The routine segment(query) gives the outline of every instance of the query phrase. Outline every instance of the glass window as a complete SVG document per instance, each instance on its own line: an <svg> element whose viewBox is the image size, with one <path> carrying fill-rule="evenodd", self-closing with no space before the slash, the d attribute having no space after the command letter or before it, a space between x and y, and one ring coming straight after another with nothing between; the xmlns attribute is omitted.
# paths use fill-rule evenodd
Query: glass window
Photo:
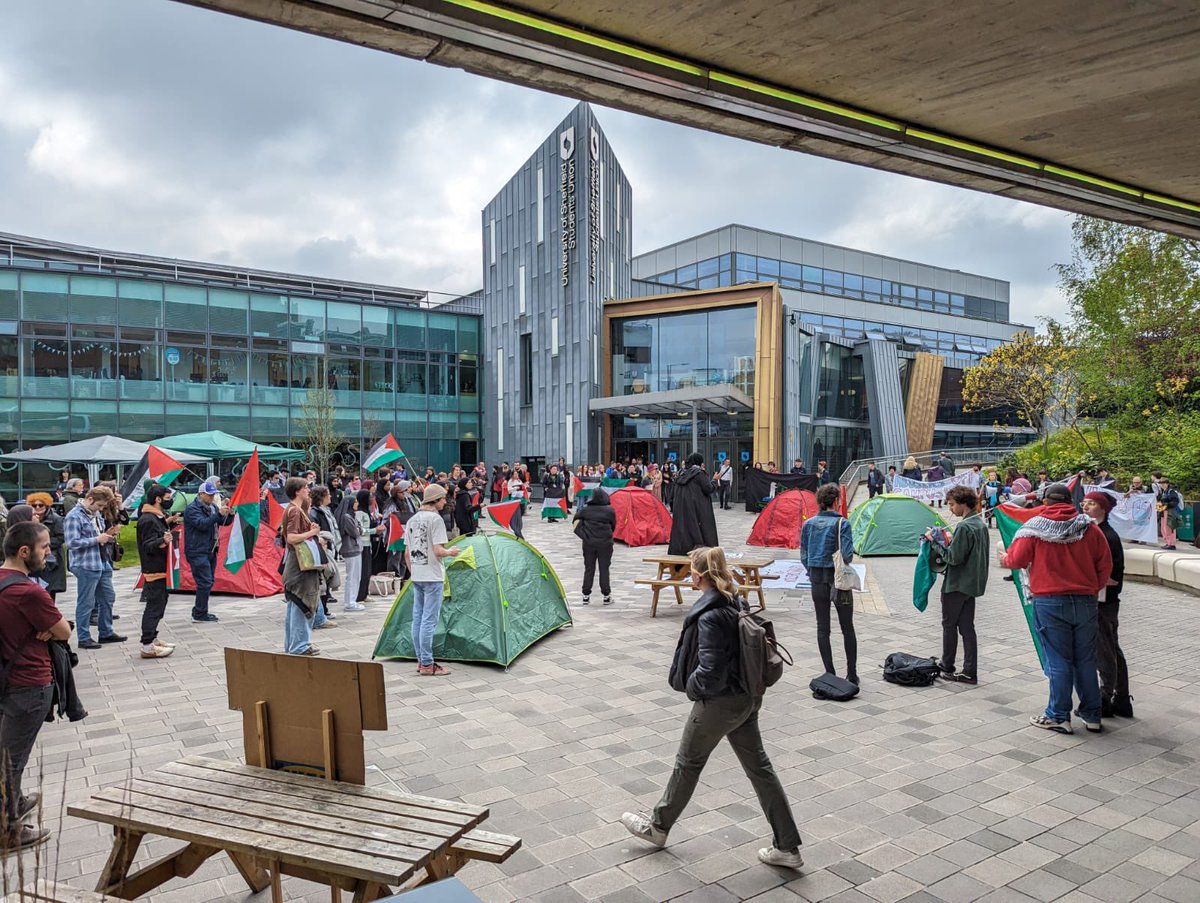
<svg viewBox="0 0 1200 903"><path fill-rule="evenodd" d="M697 265L697 277L711 276L716 275L719 269L719 258L715 257L700 261Z"/></svg>
<svg viewBox="0 0 1200 903"><path fill-rule="evenodd" d="M639 394L657 390L657 374L655 357L657 345L658 319L620 319L613 322L613 345L614 349L613 370L614 394Z"/></svg>
<svg viewBox="0 0 1200 903"><path fill-rule="evenodd" d="M253 337L289 338L289 302L287 296L254 294L250 298L250 332Z"/></svg>
<svg viewBox="0 0 1200 903"><path fill-rule="evenodd" d="M736 274L736 284L753 283L758 281L758 276L756 271L738 270Z"/></svg>
<svg viewBox="0 0 1200 903"><path fill-rule="evenodd" d="M163 287L161 283L142 281L120 280L118 287L119 305L119 323L124 326L162 327Z"/></svg>
<svg viewBox="0 0 1200 903"><path fill-rule="evenodd" d="M397 381L397 390L396 397L399 405L408 408L426 408L428 404L427 379L427 367L426 363L402 362L396 365Z"/></svg>
<svg viewBox="0 0 1200 903"><path fill-rule="evenodd" d="M117 325L117 281L110 278L83 276L73 276L70 280L70 295L69 299L70 319L77 323L88 323Z"/></svg>
<svg viewBox="0 0 1200 903"><path fill-rule="evenodd" d="M458 351L474 355L479 353L479 332L481 320L476 317L459 317L458 322Z"/></svg>
<svg viewBox="0 0 1200 903"><path fill-rule="evenodd" d="M210 400L214 402L237 402L245 405L249 400L249 391L247 383L249 354L244 351L213 349L208 359ZM234 430L226 429L229 433ZM220 422L214 419L214 423Z"/></svg>
<svg viewBox="0 0 1200 903"><path fill-rule="evenodd" d="M327 334L330 341L359 341L362 328L362 309L359 305L346 303L329 302L327 306Z"/></svg>
<svg viewBox="0 0 1200 903"><path fill-rule="evenodd" d="M66 322L68 318L68 276L56 274L25 273L21 275L22 305L22 316L26 319L33 319L55 322Z"/></svg>
<svg viewBox="0 0 1200 903"><path fill-rule="evenodd" d="M658 390L669 390L704 384L707 379L707 314L702 312L665 316L659 319L659 381Z"/></svg>
<svg viewBox="0 0 1200 903"><path fill-rule="evenodd" d="M208 406L201 404L182 404L167 404L166 412L165 435L172 435L205 431L209 428L208 423ZM222 421L221 428L232 432Z"/></svg>
<svg viewBox="0 0 1200 903"><path fill-rule="evenodd" d="M315 300L292 298L290 302L291 326L291 338L298 341L317 342L324 340L325 332L325 302Z"/></svg>
<svg viewBox="0 0 1200 903"><path fill-rule="evenodd" d="M432 411L429 416L429 433L431 439L455 439L459 436L457 414L452 412Z"/></svg>
<svg viewBox="0 0 1200 903"><path fill-rule="evenodd" d="M115 329L111 327L94 327L74 326L72 330L71 353L72 387L71 393L73 398L116 398L117 373Z"/></svg>
<svg viewBox="0 0 1200 903"><path fill-rule="evenodd" d="M42 338L25 338L21 340L23 364L22 394L27 396L66 399L70 397L68 378L69 372L69 346L65 340ZM24 430L29 435L38 435L31 430Z"/></svg>
<svg viewBox="0 0 1200 903"><path fill-rule="evenodd" d="M823 284L828 288L841 288L843 285L843 273L831 270L823 270L822 279Z"/></svg>
<svg viewBox="0 0 1200 903"><path fill-rule="evenodd" d="M798 280L803 280L803 268L800 264L784 261L780 261L780 276L787 279Z"/></svg>
<svg viewBox="0 0 1200 903"><path fill-rule="evenodd" d="M426 315L423 311L399 308L394 310L395 334L395 347L399 349L424 350L428 348L425 331L426 323Z"/></svg>
<svg viewBox="0 0 1200 903"><path fill-rule="evenodd" d="M163 349L157 338L157 330L129 329L123 325L118 350L117 368L119 387L119 397L123 399L163 399L162 377Z"/></svg>
<svg viewBox="0 0 1200 903"><path fill-rule="evenodd" d="M705 382L709 384L732 384L753 398L756 365L755 350L756 319L757 313L755 306L712 310L707 313L707 368L705 372Z"/></svg>
<svg viewBox="0 0 1200 903"><path fill-rule="evenodd" d="M247 321L249 302L249 293L213 289L208 292L209 305L211 309L211 324L213 333L221 333L233 336L244 336L248 334Z"/></svg>
<svg viewBox="0 0 1200 903"><path fill-rule="evenodd" d="M697 287L700 289L706 289L719 287L719 276L715 274L713 275L700 278L697 282Z"/></svg>
<svg viewBox="0 0 1200 903"><path fill-rule="evenodd" d="M391 346L390 313L388 308L376 306L362 306L360 310L362 322L362 339L364 345Z"/></svg>
<svg viewBox="0 0 1200 903"><path fill-rule="evenodd" d="M95 435L114 434L123 434L118 424L117 405L115 401L105 400L83 400L76 398L71 401L71 426L73 438L77 439L88 438ZM163 433L159 433L153 438L158 438Z"/></svg>
<svg viewBox="0 0 1200 903"><path fill-rule="evenodd" d="M432 351L439 351L452 352L457 350L456 325L456 317L449 314L430 313L428 319L428 348Z"/></svg>
<svg viewBox="0 0 1200 903"><path fill-rule="evenodd" d="M362 362L358 357L343 353L330 357L327 362L326 379L327 386L333 392L335 404L357 408L361 406L361 384Z"/></svg>
<svg viewBox="0 0 1200 903"><path fill-rule="evenodd" d="M843 284L845 288L855 290L861 290L863 287L863 279L861 276L853 274L843 274Z"/></svg>
<svg viewBox="0 0 1200 903"><path fill-rule="evenodd" d="M289 408L284 406L254 405L251 410L252 426L252 433L256 441L287 443L289 436Z"/></svg>
<svg viewBox="0 0 1200 903"><path fill-rule="evenodd" d="M465 439L477 439L479 436L479 418L478 414L460 414L459 419L460 436Z"/></svg>
<svg viewBox="0 0 1200 903"><path fill-rule="evenodd" d="M362 383L363 387L363 408L368 409L383 409L390 413L394 405L393 396L397 389L393 381L393 371L394 365L387 352L367 347L364 351Z"/></svg>
<svg viewBox="0 0 1200 903"><path fill-rule="evenodd" d="M68 440L71 435L71 426L65 389L58 399L34 399L27 397L21 401L21 429L26 436L36 436L37 444ZM79 416L76 435L80 437L90 433L90 417L85 414Z"/></svg>
<svg viewBox="0 0 1200 903"><path fill-rule="evenodd" d="M780 260L763 257L759 257L757 269L760 275L766 277L768 281L778 278L780 267Z"/></svg>
<svg viewBox="0 0 1200 903"><path fill-rule="evenodd" d="M477 386L478 372L476 359L469 355L459 355L459 392L465 405L470 404L464 409L473 410L477 405Z"/></svg>
<svg viewBox="0 0 1200 903"><path fill-rule="evenodd" d="M165 288L166 322L170 329L200 332L207 332L209 323L208 314L207 292L205 287L167 284Z"/></svg>
<svg viewBox="0 0 1200 903"><path fill-rule="evenodd" d="M15 320L19 319L18 276L17 272L0 272L0 319Z"/></svg>
<svg viewBox="0 0 1200 903"><path fill-rule="evenodd" d="M735 258L736 269L756 272L758 268L757 264L757 260L754 256L746 254L738 253Z"/></svg>
<svg viewBox="0 0 1200 903"><path fill-rule="evenodd" d="M162 437L165 433L165 421L164 408L162 402L132 401L121 401L119 417L119 431L121 436L138 441L145 441Z"/></svg>
<svg viewBox="0 0 1200 903"><path fill-rule="evenodd" d="M169 401L183 401L206 402L209 397L209 354L207 349L183 346L174 349L179 355L178 363L172 364L170 358L165 358L166 396ZM219 357L223 352L213 351L213 357Z"/></svg>
<svg viewBox="0 0 1200 903"><path fill-rule="evenodd" d="M19 394L19 340L14 336L0 336L0 396L15 397Z"/></svg>
<svg viewBox="0 0 1200 903"><path fill-rule="evenodd" d="M396 427L398 440L409 456L414 456L414 447L411 443L412 440L424 440L428 434L428 417L422 413L410 411L400 411L397 415ZM421 460L418 456L416 460Z"/></svg>
<svg viewBox="0 0 1200 903"><path fill-rule="evenodd" d="M692 264L678 269L677 274L677 283L684 284L697 280L697 264Z"/></svg>
<svg viewBox="0 0 1200 903"><path fill-rule="evenodd" d="M289 358L282 342L267 344L260 340L255 340L255 349L250 359L251 400L259 404L268 405L285 405L289 403L290 387Z"/></svg>
<svg viewBox="0 0 1200 903"><path fill-rule="evenodd" d="M215 404L210 409L210 415L213 426L237 436L245 437L255 435L251 432L249 407L245 405Z"/></svg>
<svg viewBox="0 0 1200 903"><path fill-rule="evenodd" d="M719 286L724 287L732 285L732 280L730 272L726 270L722 270L719 275L718 282Z"/></svg>
<svg viewBox="0 0 1200 903"><path fill-rule="evenodd" d="M520 402L523 406L532 404L533 386L534 382L533 375L532 337L529 332L519 336L519 346L518 365L520 369L521 380L520 385Z"/></svg>
<svg viewBox="0 0 1200 903"><path fill-rule="evenodd" d="M950 302L951 310L956 313L961 314L963 313L965 306L964 296L957 294L950 294Z"/></svg>

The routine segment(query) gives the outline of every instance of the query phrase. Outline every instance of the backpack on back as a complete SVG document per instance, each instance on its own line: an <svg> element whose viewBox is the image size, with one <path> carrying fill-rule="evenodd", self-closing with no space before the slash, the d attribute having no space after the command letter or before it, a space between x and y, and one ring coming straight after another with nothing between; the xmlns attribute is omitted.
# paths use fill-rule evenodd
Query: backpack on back
<svg viewBox="0 0 1200 903"><path fill-rule="evenodd" d="M883 666L883 676L885 681L904 686L928 686L934 683L941 671L936 659L920 657L905 653L897 652L888 655Z"/></svg>
<svg viewBox="0 0 1200 903"><path fill-rule="evenodd" d="M738 617L738 632L740 652L740 665L743 684L749 693L755 696L763 696L766 688L778 682L783 675L784 665L793 665L793 660L787 650L777 641L772 622L762 614L750 612L739 608Z"/></svg>

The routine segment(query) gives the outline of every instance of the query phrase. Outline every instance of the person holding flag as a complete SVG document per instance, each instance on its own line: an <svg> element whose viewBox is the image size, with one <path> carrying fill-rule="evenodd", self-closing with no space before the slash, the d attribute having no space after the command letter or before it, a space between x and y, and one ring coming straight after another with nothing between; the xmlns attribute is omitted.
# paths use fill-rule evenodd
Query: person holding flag
<svg viewBox="0 0 1200 903"><path fill-rule="evenodd" d="M141 596L143 607L140 643L140 657L145 660L169 657L176 647L158 639L158 628L165 612L169 590L178 586L177 576L172 587L172 575L178 575L179 551L172 527L180 522L180 516L164 513L171 503L171 491L166 487L152 482L142 500L136 528L137 542L142 568L143 585Z"/></svg>

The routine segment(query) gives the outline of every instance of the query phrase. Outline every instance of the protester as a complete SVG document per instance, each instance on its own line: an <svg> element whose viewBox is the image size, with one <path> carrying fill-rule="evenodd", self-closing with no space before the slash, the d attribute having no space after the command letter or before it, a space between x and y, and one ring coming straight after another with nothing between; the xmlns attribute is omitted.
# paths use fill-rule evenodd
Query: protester
<svg viewBox="0 0 1200 903"><path fill-rule="evenodd" d="M176 538L172 534L172 527L180 521L179 515L168 516L166 512L170 505L171 490L154 482L146 491L137 522L136 533L142 573L143 586L141 596L143 608L140 642L140 658L145 659L165 658L173 653L175 645L158 640L158 628L165 613L168 600L168 574L172 567L171 550Z"/></svg>
<svg viewBox="0 0 1200 903"><path fill-rule="evenodd" d="M656 499L661 503L664 501L664 481L662 469L654 464L649 465L650 483L649 490Z"/></svg>
<svg viewBox="0 0 1200 903"><path fill-rule="evenodd" d="M951 458L946 450L942 450L939 455L937 462L944 474L944 478L954 476L956 472L954 462Z"/></svg>
<svg viewBox="0 0 1200 903"><path fill-rule="evenodd" d="M883 474L877 468L873 462L868 464L868 468L866 476L866 483L870 499L876 495L883 493L885 489Z"/></svg>
<svg viewBox="0 0 1200 903"><path fill-rule="evenodd" d="M1044 712L1029 719L1034 726L1067 734L1073 733L1071 722L1072 687L1080 698L1078 713L1089 732L1101 731L1102 708L1096 668L1097 596L1107 585L1113 565L1106 538L1090 518L1075 509L1069 487L1056 483L1046 490L1043 509L1018 529L1000 565L1009 570L1028 568L1036 629L1041 640L1050 687L1049 702Z"/></svg>
<svg viewBox="0 0 1200 903"><path fill-rule="evenodd" d="M904 460L901 476L918 481L923 479L922 471L918 465L914 456L910 455Z"/></svg>
<svg viewBox="0 0 1200 903"><path fill-rule="evenodd" d="M945 479L945 474L940 464L935 462L926 473L926 482L931 483L938 482ZM943 504L943 500L940 498L929 502L930 507L934 506L936 500L936 506L940 508Z"/></svg>
<svg viewBox="0 0 1200 903"><path fill-rule="evenodd" d="M39 809L40 793L22 793L22 776L40 729L49 716L53 695L52 669L48 641L68 641L71 629L48 594L30 578L41 571L50 549L49 531L40 523L24 522L8 526L3 543L4 562L0 574L0 651L8 674L0 698L0 754L2 773L3 816L0 820L0 843L6 855L45 842L51 831L23 823Z"/></svg>
<svg viewBox="0 0 1200 903"><path fill-rule="evenodd" d="M301 570L299 559L298 546L317 537L321 528L310 519L310 491L306 477L292 477L285 483L285 492L290 502L284 513L282 529L286 548L282 578L285 599L284 650L287 654L312 656L320 653L319 649L311 644L312 630L324 621L320 600L320 570Z"/></svg>
<svg viewBox="0 0 1200 903"><path fill-rule="evenodd" d="M1100 683L1102 717L1133 717L1132 698L1129 693L1129 680L1127 663L1118 639L1120 593L1123 586L1124 558L1122 541L1107 518L1115 506L1115 499L1106 492L1097 491L1086 494L1082 503L1083 512L1095 521L1107 541L1112 561L1112 571L1097 604L1097 661Z"/></svg>
<svg viewBox="0 0 1200 903"><path fill-rule="evenodd" d="M819 460L818 465L817 473L819 484L822 485L831 484L836 482L834 475L831 473L825 460Z"/></svg>
<svg viewBox="0 0 1200 903"><path fill-rule="evenodd" d="M1177 542L1177 531L1182 522L1183 501L1178 491L1172 488L1170 479L1164 476L1159 478L1157 497L1157 507L1160 514L1160 525L1164 550L1175 550Z"/></svg>
<svg viewBox="0 0 1200 903"><path fill-rule="evenodd" d="M73 478L68 481L62 494L63 514L65 518L82 498L84 484L83 480L79 478Z"/></svg>
<svg viewBox="0 0 1200 903"><path fill-rule="evenodd" d="M946 565L941 594L943 645L940 665L943 675L948 679L972 685L977 684L977 639L974 622L977 598L986 591L990 554L987 529L979 510L979 500L975 492L964 486L955 486L946 494L951 514L962 519L955 527L949 544L944 547L936 543L931 546L935 557ZM960 633L963 641L963 670L956 674L955 664ZM933 527L925 532L932 542Z"/></svg>
<svg viewBox="0 0 1200 903"><path fill-rule="evenodd" d="M716 479L718 484L719 494L719 503L722 510L730 510L732 506L728 503L732 500L732 491L733 469L727 457L719 462Z"/></svg>
<svg viewBox="0 0 1200 903"><path fill-rule="evenodd" d="M445 546L448 540L444 522L439 512L445 505L446 491L438 485L431 485L424 491L422 507L410 520L407 527L405 556L411 576L410 583L413 591L412 638L418 661L418 674L425 676L443 676L449 674L450 670L434 662L432 648L433 638L441 610L445 574L441 559L447 557L456 557L461 550Z"/></svg>
<svg viewBox="0 0 1200 903"><path fill-rule="evenodd" d="M214 583L219 542L219 527L232 523L233 518L226 502L218 496L219 490L213 481L208 480L201 485L196 496L184 511L184 554L196 585L196 589L191 616L194 623L211 623L219 620L217 616L209 612L208 607L211 590Z"/></svg>
<svg viewBox="0 0 1200 903"><path fill-rule="evenodd" d="M662 468L663 498L663 502L669 509L674 510L675 492L675 482L679 472L679 468L674 458L669 458Z"/></svg>
<svg viewBox="0 0 1200 903"><path fill-rule="evenodd" d="M894 487L895 479L897 475L897 469L895 465L889 465L885 479L886 488L888 492L894 492Z"/></svg>
<svg viewBox="0 0 1200 903"><path fill-rule="evenodd" d="M57 501L62 501L64 493L67 489L71 480L71 473L69 469L64 469L59 472L59 480L56 484L54 490L54 496Z"/></svg>
<svg viewBox="0 0 1200 903"><path fill-rule="evenodd" d="M1098 488L1105 489L1115 489L1115 480L1110 474L1106 467L1101 466L1096 473L1095 484Z"/></svg>
<svg viewBox="0 0 1200 903"><path fill-rule="evenodd" d="M341 586L341 576L338 572L334 556L341 545L340 533L336 518L331 507L331 492L327 487L319 484L310 487L310 520L320 528L320 535L329 550L329 560L321 582L321 604L326 621L322 626L335 627L333 620L337 617L329 608L334 602L333 592Z"/></svg>
<svg viewBox="0 0 1200 903"><path fill-rule="evenodd" d="M79 649L98 650L102 644L124 642L128 638L114 633L112 607L116 597L112 583L112 563L106 547L113 542L118 527L108 527L100 512L112 498L111 492L103 487L93 487L71 510L63 522L70 569L77 579L76 627ZM92 610L97 610L98 642L93 640L90 634Z"/></svg>
<svg viewBox="0 0 1200 903"><path fill-rule="evenodd" d="M981 488L981 497L988 509L993 509L1000 504L1004 487L998 478L997 471L990 469L987 472L987 479L983 484Z"/></svg>
<svg viewBox="0 0 1200 903"><path fill-rule="evenodd" d="M477 527L474 513L472 480L464 477L458 481L458 492L455 498L454 515L454 520L460 536L470 536L475 534Z"/></svg>
<svg viewBox="0 0 1200 903"><path fill-rule="evenodd" d="M50 535L50 549L44 563L43 571L39 576L52 600L56 600L57 593L66 592L66 569L63 552L65 541L63 518L53 510L53 499L48 493L40 492L28 495L26 501L32 510L34 520L46 527Z"/></svg>
<svg viewBox="0 0 1200 903"><path fill-rule="evenodd" d="M853 621L853 606L852 591L834 589L835 554L840 554L847 565L855 554L851 524L836 511L840 497L838 486L826 485L817 490L818 513L803 523L800 540L801 560L808 572L816 617L818 647L826 673L836 674L831 649L831 601L836 609L847 661L846 679L857 685L859 681L856 668L857 642Z"/></svg>
<svg viewBox="0 0 1200 903"><path fill-rule="evenodd" d="M362 545L359 585L355 601L361 606L368 596L373 560L372 540L381 525L380 518L372 511L373 499L370 488L360 488L356 494L355 518L360 530L360 541Z"/></svg>
<svg viewBox="0 0 1200 903"><path fill-rule="evenodd" d="M616 528L616 514L610 502L607 492L601 487L596 487L586 504L579 506L574 516L574 528L582 543L584 570L582 589L582 605L590 604L590 598L596 566L599 565L599 583L604 605L612 605L610 577L610 567L614 546L614 532Z"/></svg>
<svg viewBox="0 0 1200 903"><path fill-rule="evenodd" d="M489 501L493 503L500 502L504 497L506 490L506 478L499 465L493 465L490 487Z"/></svg>
<svg viewBox="0 0 1200 903"><path fill-rule="evenodd" d="M718 545L715 517L712 506L713 482L703 468L703 458L698 452L687 457L685 469L674 479L674 500L672 526L668 550L670 555L684 555L699 547L714 547Z"/></svg>
<svg viewBox="0 0 1200 903"><path fill-rule="evenodd" d="M766 864L793 869L802 868L801 841L786 794L764 748L758 722L763 699L748 692L741 675L738 609L732 576L721 548L699 548L690 553L692 582L702 595L686 615L669 674L670 687L685 694L694 703L683 731L672 774L653 813L624 813L620 821L632 835L657 847L664 847L669 833L693 795L704 766L720 741L727 738L753 787L773 833L773 846L758 850L758 858Z"/></svg>
<svg viewBox="0 0 1200 903"><path fill-rule="evenodd" d="M556 464L551 464L542 479L543 489L543 502L541 510L541 519L555 522L565 519L566 513L558 505L558 500L567 497L567 486L565 478Z"/></svg>
<svg viewBox="0 0 1200 903"><path fill-rule="evenodd" d="M335 514L341 540L338 551L343 561L343 605L345 611L362 611L366 608L358 598L363 563L362 552L365 533L356 515L358 504L357 495L347 492L344 497Z"/></svg>
<svg viewBox="0 0 1200 903"><path fill-rule="evenodd" d="M803 475L807 473L802 459L796 458L789 472L794 475Z"/></svg>
<svg viewBox="0 0 1200 903"><path fill-rule="evenodd" d="M523 530L523 516L527 500L525 494L525 485L521 478L518 470L514 469L511 473L511 477L507 485L507 501L519 501L510 523L510 528L518 539L524 539Z"/></svg>

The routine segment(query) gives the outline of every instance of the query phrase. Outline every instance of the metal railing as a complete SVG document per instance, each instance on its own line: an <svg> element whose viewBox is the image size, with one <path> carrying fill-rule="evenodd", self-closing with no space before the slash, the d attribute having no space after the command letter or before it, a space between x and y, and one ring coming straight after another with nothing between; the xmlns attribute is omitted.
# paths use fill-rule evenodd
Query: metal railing
<svg viewBox="0 0 1200 903"><path fill-rule="evenodd" d="M994 464L999 458L1023 447L1027 442L998 444L977 448L947 449L957 469L963 466ZM878 469L886 474L887 467L894 465L899 469L905 459L893 460L883 457L872 457L852 461L843 472L839 479L839 483L846 488L847 499L852 498L857 489L865 477L869 463L874 463ZM940 455L942 449L911 454L923 471L929 468Z"/></svg>

